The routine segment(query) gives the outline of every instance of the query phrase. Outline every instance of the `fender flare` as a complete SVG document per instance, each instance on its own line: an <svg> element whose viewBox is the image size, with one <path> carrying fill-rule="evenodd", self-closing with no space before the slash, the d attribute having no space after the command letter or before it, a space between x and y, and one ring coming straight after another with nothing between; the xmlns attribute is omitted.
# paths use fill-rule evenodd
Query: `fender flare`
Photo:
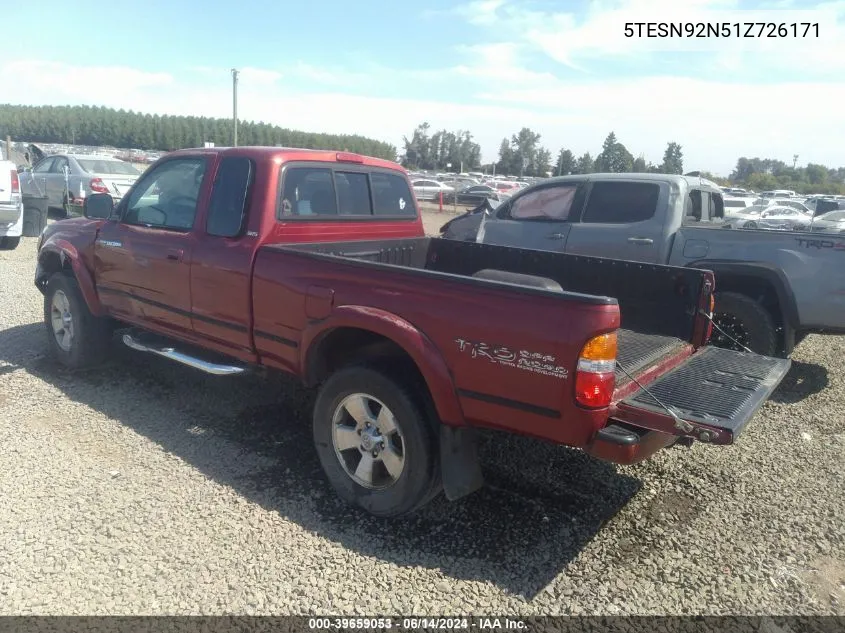
<svg viewBox="0 0 845 633"><path fill-rule="evenodd" d="M715 292L719 292L719 276L741 275L761 278L771 284L777 296L783 320L785 324L796 330L800 328L800 319L794 294L788 279L782 270L770 264L762 262L738 262L730 260L703 259L687 263L687 267L707 269L713 271L716 276Z"/></svg>
<svg viewBox="0 0 845 633"><path fill-rule="evenodd" d="M433 403L441 422L449 426L467 426L454 385L452 376L439 350L427 336L408 321L388 311L365 306L346 305L335 308L329 317L313 324L303 332L301 341L300 364L303 375L307 376L312 358L324 336L336 329L346 327L367 330L391 340L410 356L423 376L432 398Z"/></svg>
<svg viewBox="0 0 845 633"><path fill-rule="evenodd" d="M42 246L38 254L38 266L36 274L36 282L47 277L43 273L42 262L45 255L50 254L58 256L63 269L65 264L69 261L78 285L89 310L94 316L103 316L104 312L92 276L82 261L76 248L73 244L65 240L55 240Z"/></svg>

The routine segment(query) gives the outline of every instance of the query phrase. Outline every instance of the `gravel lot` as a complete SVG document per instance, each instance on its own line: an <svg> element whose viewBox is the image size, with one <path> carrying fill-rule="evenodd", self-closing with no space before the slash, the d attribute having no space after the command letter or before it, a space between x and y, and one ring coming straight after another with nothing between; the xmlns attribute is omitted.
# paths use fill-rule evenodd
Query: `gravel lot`
<svg viewBox="0 0 845 633"><path fill-rule="evenodd" d="M32 283L36 239L26 237L16 252L0 252L0 491L0 611L4 614L416 613L421 615L480 614L845 614L845 489L842 470L845 451L845 337L810 336L796 351L792 371L772 401L766 404L735 446L667 450L643 466L616 468L573 451L527 440L490 435L483 450L489 486L468 499L451 504L440 498L414 518L383 523L340 505L323 480L310 441L309 413L313 395L280 378L216 378L116 346L111 364L76 376L59 371L46 357L41 298ZM430 230L440 225L445 214L426 218Z"/></svg>

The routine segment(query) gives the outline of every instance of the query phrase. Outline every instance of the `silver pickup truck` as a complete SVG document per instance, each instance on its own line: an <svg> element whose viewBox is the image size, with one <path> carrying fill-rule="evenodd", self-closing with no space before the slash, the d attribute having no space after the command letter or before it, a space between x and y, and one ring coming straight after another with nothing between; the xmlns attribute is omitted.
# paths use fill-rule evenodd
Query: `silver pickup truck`
<svg viewBox="0 0 845 633"><path fill-rule="evenodd" d="M525 189L494 209L486 204L443 225L441 236L493 244L712 270L716 275L715 345L738 348L737 344L765 355L789 356L795 346L808 332L845 333L845 238L832 234L723 228L724 208L722 194L716 184L697 177L657 174L593 174L553 178Z"/></svg>

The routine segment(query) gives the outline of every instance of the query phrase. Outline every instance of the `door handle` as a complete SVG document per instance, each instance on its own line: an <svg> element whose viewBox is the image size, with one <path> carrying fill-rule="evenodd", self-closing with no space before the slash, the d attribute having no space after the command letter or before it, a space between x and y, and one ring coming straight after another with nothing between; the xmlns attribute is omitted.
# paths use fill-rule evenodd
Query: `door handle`
<svg viewBox="0 0 845 633"><path fill-rule="evenodd" d="M168 260L177 261L181 262L183 257L184 253L183 249L169 249L166 256Z"/></svg>
<svg viewBox="0 0 845 633"><path fill-rule="evenodd" d="M567 236L566 235L562 233L552 233L547 236L547 239L551 239L558 240L563 239Z"/></svg>
<svg viewBox="0 0 845 633"><path fill-rule="evenodd" d="M649 238L635 237L630 237L627 241L632 244L647 245L653 244L653 239Z"/></svg>

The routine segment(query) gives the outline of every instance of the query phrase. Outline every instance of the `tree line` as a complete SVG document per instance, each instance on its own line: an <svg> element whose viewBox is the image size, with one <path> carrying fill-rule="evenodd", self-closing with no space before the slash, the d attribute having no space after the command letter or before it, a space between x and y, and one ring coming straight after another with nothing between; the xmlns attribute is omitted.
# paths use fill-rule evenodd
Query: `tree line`
<svg viewBox="0 0 845 633"><path fill-rule="evenodd" d="M430 123L425 122L417 126L410 139L404 136L404 153L400 159L403 165L411 169L440 170L448 169L479 170L506 175L544 177L548 175L582 174L600 172L653 172L679 174L683 173L683 159L681 145L671 142L667 147L663 162L659 165L648 164L642 156L635 158L611 131L606 139L600 152L594 159L588 152L577 158L570 149L559 149L555 163L551 151L540 144L541 135L526 127L501 142L496 163L481 164L481 150L468 131L449 132L444 130L431 133Z"/></svg>
<svg viewBox="0 0 845 633"><path fill-rule="evenodd" d="M233 120L207 117L157 115L93 106L28 106L0 104L0 137L37 142L102 146L131 149L168 151L188 147L201 147L207 141L219 146L231 146L233 135ZM256 145L343 150L395 161L397 157L396 147L386 142L357 135L339 135L298 131L267 123L238 120L238 145Z"/></svg>
<svg viewBox="0 0 845 633"><path fill-rule="evenodd" d="M579 156L566 148L561 148L553 162L551 152L540 143L541 135L526 127L501 142L496 163L480 164L480 148L469 132L448 133L444 130L430 135L430 124L424 123L416 128L411 138L404 138L404 153L400 160L406 167L414 169L445 170L448 164L452 165L451 172L459 169L506 175L543 177L549 175L583 174L603 172L619 173L623 172L681 174L685 173L682 146L673 140L667 144L662 161L657 164L646 161L642 154L635 157L612 131L606 136L600 152L594 157L588 151ZM726 179L707 172L700 172L702 176L710 179L721 185L747 188L756 191L787 189L803 194L820 193L845 195L845 167L834 168L812 163L798 168L796 155L791 165L780 160L742 157L738 159L735 169Z"/></svg>

